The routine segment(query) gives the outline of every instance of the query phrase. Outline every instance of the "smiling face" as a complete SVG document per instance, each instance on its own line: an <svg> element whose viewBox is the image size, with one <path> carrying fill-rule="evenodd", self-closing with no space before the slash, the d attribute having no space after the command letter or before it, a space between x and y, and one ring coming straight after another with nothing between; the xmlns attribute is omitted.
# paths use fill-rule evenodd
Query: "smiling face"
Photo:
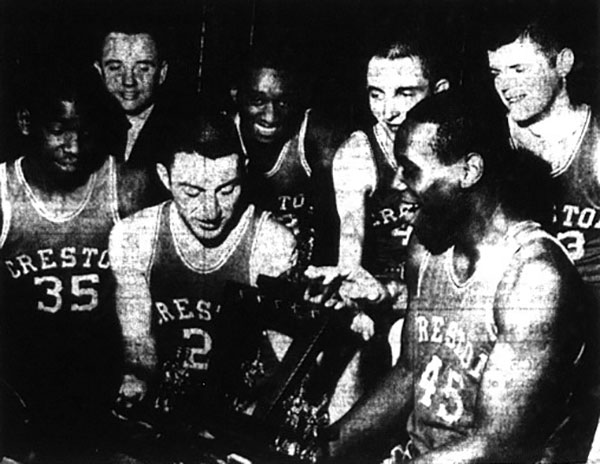
<svg viewBox="0 0 600 464"><path fill-rule="evenodd" d="M420 101L430 94L430 81L425 77L420 58L406 57L392 59L375 57L369 61L367 72L367 88L370 109L373 115L391 134L395 134L400 124L405 120L407 112Z"/></svg>
<svg viewBox="0 0 600 464"><path fill-rule="evenodd" d="M493 51L488 51L489 68L494 80L495 87L510 116L514 121L522 123L541 119L551 111L558 95L562 92L566 92L563 78L554 60L543 51L538 45L528 38L521 38L509 44L504 45Z"/></svg>
<svg viewBox="0 0 600 464"><path fill-rule="evenodd" d="M175 155L170 170L167 185L171 192L178 211L185 224L195 237L207 246L219 243L224 239L233 226L232 222L237 213L241 194L240 156L233 154L215 159L211 159L195 153L180 152Z"/></svg>
<svg viewBox="0 0 600 464"><path fill-rule="evenodd" d="M103 79L108 92L115 97L125 112L130 115L137 115L146 109L153 103L156 90L165 81L167 70L167 64L159 59L156 44L150 35L145 33L134 34L116 33L110 33L105 39L100 63L94 63Z"/></svg>
<svg viewBox="0 0 600 464"><path fill-rule="evenodd" d="M240 92L240 115L242 132L246 140L250 140L262 144L271 144L285 141L290 136L296 125L299 112L298 97L294 89L294 80L287 73L271 68L259 68L251 71L245 86Z"/></svg>
<svg viewBox="0 0 600 464"><path fill-rule="evenodd" d="M399 166L394 182L394 188L402 192L402 201L406 208L405 219L412 225L421 243L433 253L439 253L448 247L467 214L463 190L460 186L461 168L459 164L443 165L436 155L436 141L438 126L432 123L419 123L408 127L406 133L399 135L406 137L398 144L400 148L397 157Z"/></svg>

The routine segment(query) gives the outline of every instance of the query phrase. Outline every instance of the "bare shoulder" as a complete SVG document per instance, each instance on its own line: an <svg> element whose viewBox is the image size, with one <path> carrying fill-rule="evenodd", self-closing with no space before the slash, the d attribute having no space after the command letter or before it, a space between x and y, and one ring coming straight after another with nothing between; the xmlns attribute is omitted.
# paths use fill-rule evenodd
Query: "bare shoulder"
<svg viewBox="0 0 600 464"><path fill-rule="evenodd" d="M322 168L329 169L336 151L348 136L350 132L348 123L342 118L338 116L324 113L323 111L311 110L309 114L307 133L308 154L313 154L314 165L318 166Z"/></svg>
<svg viewBox="0 0 600 464"><path fill-rule="evenodd" d="M293 233L286 227L277 221L270 212L262 212L259 217L259 227L257 231L257 240L262 244L272 250L276 251L281 248L284 249L289 249L294 248L296 242Z"/></svg>
<svg viewBox="0 0 600 464"><path fill-rule="evenodd" d="M146 237L148 233L152 233L154 231L160 216L160 214L163 204L159 204L142 210L117 222L114 229L115 230L119 229L120 233L129 236L142 236Z"/></svg>
<svg viewBox="0 0 600 464"><path fill-rule="evenodd" d="M162 204L144 209L135 214L117 222L111 231L109 245L109 253L113 270L118 274L120 270L133 269L145 270L152 254L152 250L154 243L154 238L158 225Z"/></svg>
<svg viewBox="0 0 600 464"><path fill-rule="evenodd" d="M550 236L537 238L522 245L515 254L498 288L495 305L497 321L500 329L513 330L515 334L530 335L533 330L552 331L556 324L569 321L568 314L572 315L582 307L583 284L574 266L560 245Z"/></svg>

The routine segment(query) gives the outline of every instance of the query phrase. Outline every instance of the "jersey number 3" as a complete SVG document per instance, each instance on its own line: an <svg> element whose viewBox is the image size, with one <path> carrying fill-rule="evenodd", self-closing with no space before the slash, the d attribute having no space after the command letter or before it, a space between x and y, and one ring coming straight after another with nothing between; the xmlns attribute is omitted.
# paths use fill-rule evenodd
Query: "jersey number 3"
<svg viewBox="0 0 600 464"><path fill-rule="evenodd" d="M100 280L98 274L88 274L84 275L75 275L71 277L71 292L72 296L80 299L79 303L73 302L70 308L71 311L90 311L94 309L98 306L98 290L93 286L98 284ZM55 313L61 309L63 304L63 292L64 286L62 280L55 276L34 277L34 285L44 287L46 293L43 300L37 301L37 309L46 312Z"/></svg>

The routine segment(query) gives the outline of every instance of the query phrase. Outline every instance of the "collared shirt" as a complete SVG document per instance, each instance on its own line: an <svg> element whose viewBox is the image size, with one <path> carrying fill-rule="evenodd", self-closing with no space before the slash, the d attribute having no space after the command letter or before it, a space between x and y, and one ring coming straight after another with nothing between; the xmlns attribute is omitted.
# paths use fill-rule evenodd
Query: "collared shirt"
<svg viewBox="0 0 600 464"><path fill-rule="evenodd" d="M125 150L124 155L124 160L127 162L131 154L133 148L142 129L153 109L155 105L152 105L139 114L131 116L127 116L130 126L127 135L127 141Z"/></svg>

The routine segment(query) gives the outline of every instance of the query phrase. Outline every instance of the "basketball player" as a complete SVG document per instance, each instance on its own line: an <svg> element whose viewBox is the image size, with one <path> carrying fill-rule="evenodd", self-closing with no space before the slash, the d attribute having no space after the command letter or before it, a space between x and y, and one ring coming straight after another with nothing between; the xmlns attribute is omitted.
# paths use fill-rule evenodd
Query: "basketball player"
<svg viewBox="0 0 600 464"><path fill-rule="evenodd" d="M126 371L121 387L122 398L133 403L143 398L156 379L174 372L187 379L182 388L185 405L175 412L181 416L190 405L206 406L205 387L215 332L215 321L223 301L223 291L227 280L255 286L258 275L279 276L293 265L295 244L292 234L267 213L248 203L244 195L244 165L243 156L235 128L228 117L221 116L192 122L181 131L167 163L158 165L159 176L173 196L173 200L141 211L115 226L110 239L110 256L117 283L117 308L124 334ZM200 420L197 409L189 409ZM178 409L172 403L163 407Z"/></svg>
<svg viewBox="0 0 600 464"><path fill-rule="evenodd" d="M333 163L333 176L337 209L340 219L339 253L338 268L360 273L358 267L362 267L392 286L400 298L403 294L399 287L386 277L402 271L411 230L402 219L404 206L397 201L397 195L390 187L397 165L392 153L393 139L408 110L428 95L446 90L449 86L449 78L438 55L427 47L418 35L411 36L407 34L406 38L386 42L370 56L366 71L366 86L370 111L376 121L373 126L354 132L336 153ZM370 319L361 314L355 319L354 328L368 338L373 334L373 325Z"/></svg>
<svg viewBox="0 0 600 464"><path fill-rule="evenodd" d="M600 296L600 229L597 224L600 219L600 177L597 168L600 156L600 123L588 104L575 104L569 94L567 80L575 62L575 54L561 35L560 20L551 15L545 16L538 14L534 16L523 16L516 19L510 24L500 24L496 30L490 29L487 39L489 65L496 89L507 110L507 120L512 142L515 146L527 148L551 164L553 175L561 186L555 221L557 236L568 250L583 278Z"/></svg>
<svg viewBox="0 0 600 464"><path fill-rule="evenodd" d="M395 152L399 167L394 183L410 207L405 216L425 250L422 261L408 263L409 303L400 361L372 395L364 398L336 425L331 451L342 462L368 462L367 453L390 440L403 440L403 445L395 447L387 463L409 460L416 463L477 462L581 462L590 443L595 422L579 420L595 414L591 403L580 400L597 376L596 311L586 302L584 285L561 245L521 211L519 201L504 201L504 193L514 187L510 182L516 174L506 172L516 164L516 173L525 172L539 160L502 149L504 133L496 134L485 113L468 108L463 99L449 92L428 98L410 111L398 134Z"/></svg>
<svg viewBox="0 0 600 464"><path fill-rule="evenodd" d="M122 210L131 211L118 203L115 160L105 157L98 164L99 154L93 152L95 134L89 124L89 113L71 84L45 76L46 84L40 86L31 106L32 136L38 145L34 154L0 165L0 248L2 371L2 377L21 395L31 416L32 445L40 461L57 459L61 462L70 455L76 463L90 459L101 439L106 437L109 414L119 386L120 340L108 254L108 235Z"/></svg>
<svg viewBox="0 0 600 464"><path fill-rule="evenodd" d="M282 52L255 48L247 58L236 84L231 88L231 95L238 108L234 118L241 142L249 161L249 189L253 201L273 213L276 218L291 229L297 235L300 249L299 260L305 262L325 262L332 259L333 238L327 234L336 228L332 222L331 163L335 151L347 134L313 110L307 109L304 96L306 83L294 62Z"/></svg>
<svg viewBox="0 0 600 464"><path fill-rule="evenodd" d="M600 177L597 167L600 161L600 123L589 105L575 103L569 94L567 81L575 62L575 55L562 34L564 18L559 18L552 11L545 15L523 15L509 24L502 23L488 32L487 43L489 65L497 92L507 109L507 119L512 142L515 146L527 148L550 163L559 187L555 219L556 235L569 252L585 282L591 287L596 296L596 309L600 308L600 235L598 224L600 217ZM590 458L593 462L600 461L600 437L595 439Z"/></svg>

